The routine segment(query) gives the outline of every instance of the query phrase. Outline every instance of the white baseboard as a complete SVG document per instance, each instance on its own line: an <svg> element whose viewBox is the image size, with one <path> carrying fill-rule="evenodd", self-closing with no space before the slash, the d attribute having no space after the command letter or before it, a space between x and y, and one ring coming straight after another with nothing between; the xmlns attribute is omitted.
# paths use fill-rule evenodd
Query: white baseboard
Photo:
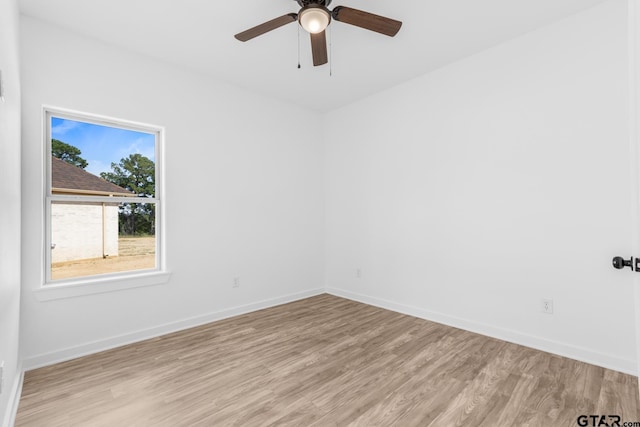
<svg viewBox="0 0 640 427"><path fill-rule="evenodd" d="M9 398L9 403L7 409L7 411L4 415L2 427L12 427L14 426L20 400L24 378L24 371L20 365L18 368L18 374L15 379L13 385L11 389L11 394Z"/></svg>
<svg viewBox="0 0 640 427"><path fill-rule="evenodd" d="M624 359L564 343L554 341L491 325L476 322L471 320L436 312L391 301L334 288L315 289L235 307L158 326L153 328L137 331L122 335L27 358L23 362L24 371L30 370L125 345L243 314L326 293L435 322L547 352L591 364L637 376L638 372L635 360ZM16 410L19 396L14 405Z"/></svg>
<svg viewBox="0 0 640 427"><path fill-rule="evenodd" d="M405 314L487 336L569 358L636 376L639 375L635 360L624 359L583 348L530 335L515 331L477 322L424 309L334 288L327 288L326 293L374 306Z"/></svg>
<svg viewBox="0 0 640 427"><path fill-rule="evenodd" d="M206 314L158 326L88 343L23 359L24 371L31 370L106 350L194 327L239 315L291 302L317 295L324 293L324 289L320 288L261 301Z"/></svg>

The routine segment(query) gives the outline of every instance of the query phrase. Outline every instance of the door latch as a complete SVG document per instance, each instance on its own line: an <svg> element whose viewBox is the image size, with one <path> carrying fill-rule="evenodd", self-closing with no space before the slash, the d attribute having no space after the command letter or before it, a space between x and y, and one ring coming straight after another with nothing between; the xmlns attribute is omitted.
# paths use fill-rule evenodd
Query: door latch
<svg viewBox="0 0 640 427"><path fill-rule="evenodd" d="M619 256L615 256L612 261L613 267L617 269L622 269L628 267L633 271L635 270L637 273L640 269L640 259L638 258L635 259L635 266L633 260L635 258L631 257L627 260L626 260Z"/></svg>

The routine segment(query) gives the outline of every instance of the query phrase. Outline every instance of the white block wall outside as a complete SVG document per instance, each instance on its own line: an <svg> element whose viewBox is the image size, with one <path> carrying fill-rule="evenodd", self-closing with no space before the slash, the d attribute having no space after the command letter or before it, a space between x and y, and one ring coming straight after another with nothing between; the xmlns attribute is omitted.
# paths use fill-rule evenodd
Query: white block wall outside
<svg viewBox="0 0 640 427"><path fill-rule="evenodd" d="M81 204L69 203L54 203L51 208L51 212L52 252L52 263L62 262L75 260L118 256L118 204L86 203Z"/></svg>

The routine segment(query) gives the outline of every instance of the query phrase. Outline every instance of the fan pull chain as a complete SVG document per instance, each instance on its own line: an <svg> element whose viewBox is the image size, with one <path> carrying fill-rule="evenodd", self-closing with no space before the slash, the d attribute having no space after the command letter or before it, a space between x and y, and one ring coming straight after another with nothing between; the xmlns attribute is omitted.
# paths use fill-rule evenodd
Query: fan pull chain
<svg viewBox="0 0 640 427"><path fill-rule="evenodd" d="M332 75L332 29L330 25L329 27L329 66L330 74L329 72L330 78Z"/></svg>
<svg viewBox="0 0 640 427"><path fill-rule="evenodd" d="M298 30L298 64L297 68L299 69L301 68L300 59L300 25L296 25Z"/></svg>

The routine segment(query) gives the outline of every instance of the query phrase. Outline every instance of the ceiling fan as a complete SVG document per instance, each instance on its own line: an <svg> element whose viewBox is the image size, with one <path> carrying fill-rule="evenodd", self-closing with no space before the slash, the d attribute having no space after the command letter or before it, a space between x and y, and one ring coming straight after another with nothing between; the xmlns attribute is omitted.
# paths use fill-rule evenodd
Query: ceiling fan
<svg viewBox="0 0 640 427"><path fill-rule="evenodd" d="M282 26L297 20L306 31L310 33L314 67L328 63L326 37L325 29L332 19L386 35L391 37L395 36L402 26L402 22L367 12L343 6L337 6L331 11L327 8L332 0L294 0L302 7L298 13L290 13L268 21L235 35L236 39L245 42Z"/></svg>

